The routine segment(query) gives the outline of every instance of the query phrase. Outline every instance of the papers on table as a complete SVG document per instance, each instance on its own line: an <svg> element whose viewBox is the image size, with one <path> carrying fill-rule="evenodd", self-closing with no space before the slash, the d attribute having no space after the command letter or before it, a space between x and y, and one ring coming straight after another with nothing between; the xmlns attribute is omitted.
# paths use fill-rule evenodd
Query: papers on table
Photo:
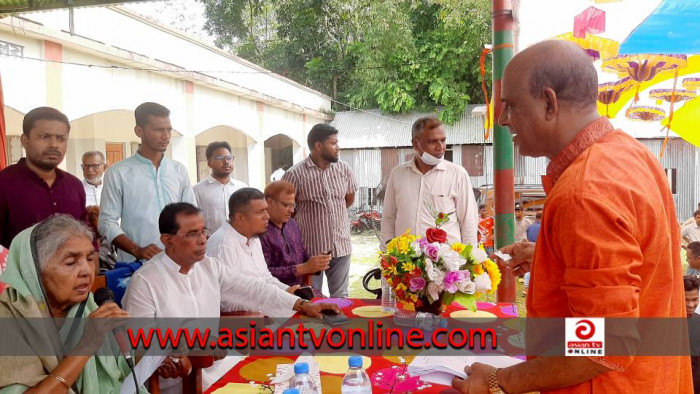
<svg viewBox="0 0 700 394"><path fill-rule="evenodd" d="M149 378L163 362L167 356L163 355L151 356L146 355L137 363L133 371L123 382L120 392L122 394L129 394L137 392L134 382L133 374L136 373L136 380L141 388Z"/></svg>
<svg viewBox="0 0 700 394"><path fill-rule="evenodd" d="M505 356L476 355L454 356L422 356L418 355L411 363L408 367L409 374L420 376L421 380L428 382L450 386L452 381L453 377L457 376L461 378L466 378L465 367L470 365L475 362L479 362L485 364L498 368L505 368L522 362L522 360L516 358Z"/></svg>

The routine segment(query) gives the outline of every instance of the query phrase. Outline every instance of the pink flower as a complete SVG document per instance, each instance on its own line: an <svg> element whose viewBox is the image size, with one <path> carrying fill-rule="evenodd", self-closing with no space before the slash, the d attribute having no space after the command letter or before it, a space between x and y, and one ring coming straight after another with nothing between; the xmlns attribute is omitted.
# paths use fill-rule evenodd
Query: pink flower
<svg viewBox="0 0 700 394"><path fill-rule="evenodd" d="M409 291L414 292L422 290L425 288L426 282L422 277L415 277L410 280L409 285Z"/></svg>
<svg viewBox="0 0 700 394"><path fill-rule="evenodd" d="M445 290L453 294L458 291L457 283L463 281L463 273L459 271L451 271L447 272L443 281Z"/></svg>
<svg viewBox="0 0 700 394"><path fill-rule="evenodd" d="M429 257L432 261L437 262L439 258L439 244L433 244L427 243L423 248L424 253Z"/></svg>

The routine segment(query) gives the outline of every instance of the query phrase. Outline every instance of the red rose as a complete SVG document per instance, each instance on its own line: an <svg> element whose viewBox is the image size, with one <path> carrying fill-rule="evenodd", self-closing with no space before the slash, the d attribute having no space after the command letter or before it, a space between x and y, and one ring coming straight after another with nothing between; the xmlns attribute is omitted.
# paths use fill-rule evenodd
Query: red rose
<svg viewBox="0 0 700 394"><path fill-rule="evenodd" d="M436 228L429 228L426 232L426 237L429 243L437 242L440 243L446 243L447 239L447 233L443 230Z"/></svg>

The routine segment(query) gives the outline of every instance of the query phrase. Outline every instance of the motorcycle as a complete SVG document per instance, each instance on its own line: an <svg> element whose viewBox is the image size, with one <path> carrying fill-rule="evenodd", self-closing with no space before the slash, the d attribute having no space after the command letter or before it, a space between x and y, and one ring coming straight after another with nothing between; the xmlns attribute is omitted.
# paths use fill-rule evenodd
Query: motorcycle
<svg viewBox="0 0 700 394"><path fill-rule="evenodd" d="M374 210L367 211L363 211L359 212L355 219L351 221L351 232L356 235L364 232L368 230L379 231L381 223L381 215L378 211Z"/></svg>

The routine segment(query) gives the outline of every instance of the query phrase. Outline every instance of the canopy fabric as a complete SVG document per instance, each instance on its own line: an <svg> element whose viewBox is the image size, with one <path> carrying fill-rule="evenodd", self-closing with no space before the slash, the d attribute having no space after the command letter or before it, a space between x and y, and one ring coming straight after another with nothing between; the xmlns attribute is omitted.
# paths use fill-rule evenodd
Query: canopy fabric
<svg viewBox="0 0 700 394"><path fill-rule="evenodd" d="M660 53L669 54L700 54L700 37L697 33L700 29L700 0L664 0L644 22L637 27L621 45L620 54Z"/></svg>

